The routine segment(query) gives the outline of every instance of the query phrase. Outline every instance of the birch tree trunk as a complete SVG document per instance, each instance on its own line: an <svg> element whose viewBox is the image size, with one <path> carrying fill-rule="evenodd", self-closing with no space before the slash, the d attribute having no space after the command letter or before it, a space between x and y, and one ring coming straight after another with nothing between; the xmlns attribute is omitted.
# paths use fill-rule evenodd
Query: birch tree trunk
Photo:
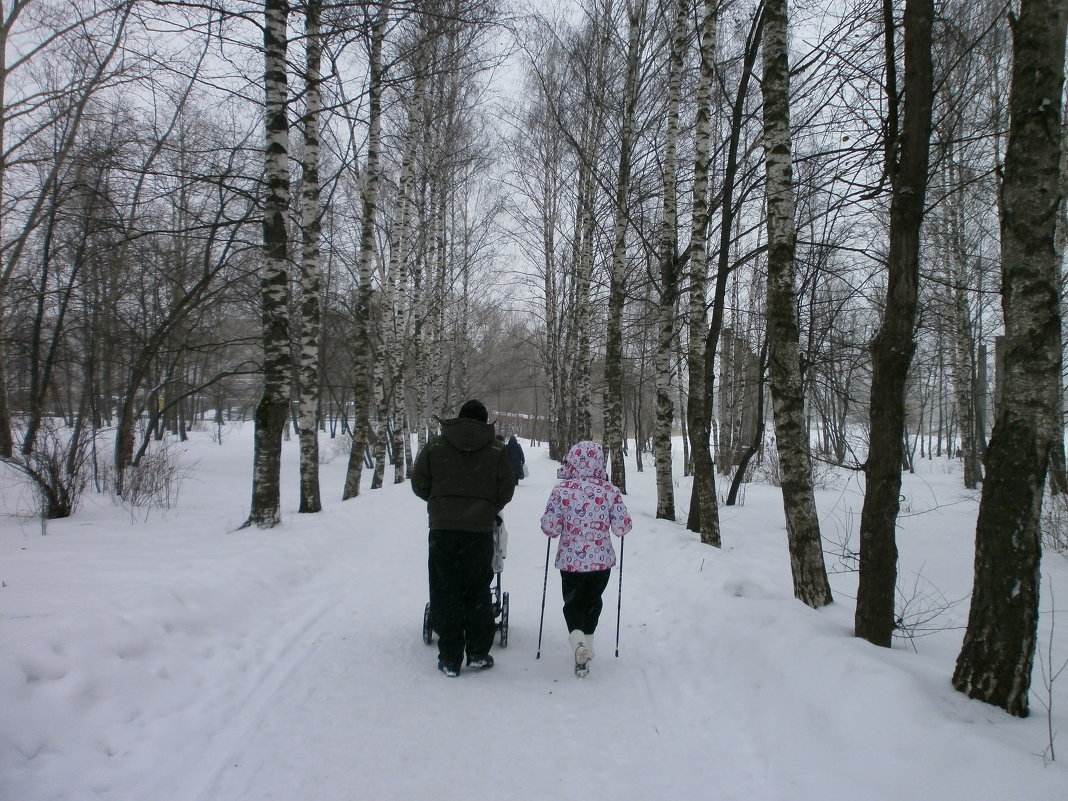
<svg viewBox="0 0 1068 801"><path fill-rule="evenodd" d="M434 227L435 250L430 266L432 276L431 285L431 333L429 349L432 374L427 385L428 396L426 400L427 422L430 426L432 414L446 415L446 388L445 310L443 301L448 283L448 250L446 238L446 216L449 199L447 184L443 179L438 181L435 193L438 197Z"/></svg>
<svg viewBox="0 0 1068 801"><path fill-rule="evenodd" d="M376 406L376 419L373 426L371 442L373 453L373 469L370 489L380 489L383 485L386 459L388 434L387 427L389 416L389 397L385 382L386 367L385 356L380 352L387 346L381 339L376 352L372 370L372 391Z"/></svg>
<svg viewBox="0 0 1068 801"><path fill-rule="evenodd" d="M721 540L714 476L715 469L710 449L711 411L707 396L710 377L707 365L706 343L707 339L707 235L709 215L709 175L711 127L711 89L716 49L717 3L713 0L705 0L700 39L700 77L697 90L695 145L695 169L691 231L690 268L688 375L687 421L694 476L688 528L699 533L703 543L720 548Z"/></svg>
<svg viewBox="0 0 1068 801"><path fill-rule="evenodd" d="M288 402L288 384L292 366L289 335L286 213L289 201L289 128L287 112L287 88L286 61L288 0L264 0L265 106L266 143L265 148L265 171L266 193L263 223L264 260L261 281L264 365L264 392L255 412L255 433L252 505L246 525L254 524L262 528L274 527L280 520L280 470L282 435L287 422Z"/></svg>
<svg viewBox="0 0 1068 801"><path fill-rule="evenodd" d="M679 131L679 112L683 70L687 40L689 0L679 0L671 42L669 71L663 176L663 212L659 248L660 285L657 344L654 359L655 368L656 418L654 433L654 450L657 496L656 518L675 521L675 507L672 468L672 430L674 419L674 404L672 396L672 358L676 336L675 316L679 292L677 230L677 147Z"/></svg>
<svg viewBox="0 0 1068 801"><path fill-rule="evenodd" d="M1021 718L1029 713L1028 695L1036 645L1039 605L1041 543L1040 514L1051 443L1060 436L1058 400L1062 359L1059 268L1055 244L1056 212L1060 203L1061 113L1068 6L1063 0L1023 0L1013 29L1014 59L1009 133L1002 186L1001 225L1002 301L1006 332L1004 392L986 456L986 471L977 523L974 588L966 633L953 677L953 686L966 695L998 706Z"/></svg>
<svg viewBox="0 0 1068 801"><path fill-rule="evenodd" d="M548 438L550 459L562 460L570 444L561 442L560 421L563 409L562 392L563 357L562 316L560 305L562 278L556 274L557 228L559 224L562 146L560 138L546 126L540 124L535 128L537 163L539 173L538 198L541 266L543 279L545 330L545 365L547 382L549 415Z"/></svg>
<svg viewBox="0 0 1068 801"><path fill-rule="evenodd" d="M563 459L567 446L561 442L560 427L552 418L559 417L561 406L561 361L559 357L561 344L561 317L559 307L559 281L555 271L556 232L558 212L558 198L547 176L543 199L542 251L544 278L547 359L548 373L548 408L550 412L550 423L548 427L549 451L550 459ZM558 157L560 152L554 148L552 152ZM546 173L551 169L551 164L546 164Z"/></svg>
<svg viewBox="0 0 1068 801"><path fill-rule="evenodd" d="M974 387L975 383L975 348L970 326L968 304L963 285L959 284L952 289L952 302L953 357L950 368L958 414L963 468L963 482L966 489L975 489L982 478L980 460L975 433ZM963 281L963 275L958 275L955 280Z"/></svg>
<svg viewBox="0 0 1068 801"><path fill-rule="evenodd" d="M409 256L408 244L412 213L412 192L418 135L423 128L426 80L426 73L421 59L417 59L417 74L409 105L409 117L400 173L394 222L390 239L390 260L387 268L385 308L390 315L388 323L383 325L383 331L388 331L388 342L383 342L379 355L384 367L389 369L390 386L388 396L383 395L381 409L387 415L378 421L379 440L376 444L376 459L375 478L380 485L379 456L384 455L388 421L394 468L394 483L404 482L403 452L404 404L404 348L406 340L407 297L407 276Z"/></svg>
<svg viewBox="0 0 1068 801"><path fill-rule="evenodd" d="M895 156L896 146L888 145L888 167L892 188L887 291L883 321L871 345L873 369L870 408L870 447L865 467L866 487L860 525L860 570L855 625L856 636L889 648L895 626L894 606L897 572L896 522L898 514L904 446L905 398L906 382L915 347L914 333L917 305L920 236L928 178L928 159L933 91L931 45L934 13L933 0L907 0L904 15L904 105L899 148L900 162ZM893 10L887 3L888 74L893 75ZM888 78L887 90L892 110L898 90ZM890 127L889 138L896 138L896 128Z"/></svg>
<svg viewBox="0 0 1068 801"><path fill-rule="evenodd" d="M950 367L953 396L959 422L963 482L966 489L975 489L982 479L981 456L976 434L976 339L973 315L968 296L969 287L975 285L968 273L969 252L965 243L962 201L952 190L965 184L961 168L954 166L957 160L953 140L959 133L951 128L941 135L948 140L942 175L946 221L941 236L945 241L945 273L947 286L944 294L949 323Z"/></svg>
<svg viewBox="0 0 1068 801"><path fill-rule="evenodd" d="M382 332L373 373L375 390L379 403L379 411L374 443L375 463L372 489L380 488L383 482L388 438L393 454L395 484L403 482L403 445L400 431L403 427L403 384L404 344L409 231L411 226L412 190L418 136L423 125L427 72L421 56L415 62L416 76L408 104L408 122L403 147L393 225L390 236L390 256L384 279ZM384 386L388 370L389 387Z"/></svg>
<svg viewBox="0 0 1068 801"><path fill-rule="evenodd" d="M319 353L321 324L320 297L320 241L321 237L319 167L320 92L321 74L321 0L308 0L305 10L305 46L306 52L305 85L304 144L302 179L302 227L303 241L301 287L301 329L298 373L299 401L300 475L300 497L298 513L314 513L322 510L319 480L319 457L317 415L320 387Z"/></svg>
<svg viewBox="0 0 1068 801"><path fill-rule="evenodd" d="M0 458L9 458L13 455L14 443L12 433L12 423L7 397L7 390L5 320L9 280L15 265L14 261L6 260L0 266ZM7 9L5 14L0 6L0 153L7 153L6 136L6 125L9 114L6 99L6 90L9 72L7 59L9 35L24 5L17 3ZM7 169L6 160L0 160L0 200L4 197ZM0 223L6 222L0 214Z"/></svg>
<svg viewBox="0 0 1068 801"><path fill-rule="evenodd" d="M777 445L783 475L782 488L795 597L815 609L833 601L825 566L819 525L813 491L799 357L799 331L796 316L795 268L796 238L790 115L787 0L765 0L763 40L764 73L762 81L764 137L767 193L768 265L767 315L770 377Z"/></svg>
<svg viewBox="0 0 1068 801"><path fill-rule="evenodd" d="M606 387L603 414L605 443L610 456L610 481L626 494L626 466L624 456L622 327L626 273L626 240L629 212L628 204L631 170L633 129L637 103L640 36L645 10L644 0L627 3L628 33L624 110L620 136L620 159L617 173L612 265L610 279L605 365Z"/></svg>
<svg viewBox="0 0 1068 801"><path fill-rule="evenodd" d="M573 312L575 316L577 355L572 371L572 379L575 390L575 408L573 417L574 441L592 438L592 404L591 347L592 307L590 291L594 264L596 229L595 205L597 182L597 170L602 136L605 124L605 72L611 32L611 4L606 4L601 23L602 27L598 35L589 84L588 105L584 120L581 151L576 154L579 161L578 233L577 263L576 276L573 285ZM565 451L573 442L565 446Z"/></svg>
<svg viewBox="0 0 1068 801"><path fill-rule="evenodd" d="M734 460L728 446L735 438L735 420L721 421L717 437L715 432L716 422L711 413L716 353L729 351L727 347L719 348L724 318L729 279L733 271L732 259L736 217L743 201L735 202L736 191L739 187L739 168L744 156L739 155L748 116L747 103L749 82L753 77L756 59L759 54L764 15L759 5L753 15L746 41L741 71L732 104L726 157L722 172L722 188L719 200L719 241L710 321L705 335L704 352L707 381L705 401L710 431L719 445L717 456L720 463L728 466L723 472L728 472ZM725 433L723 422L730 426ZM723 448L726 440L728 448Z"/></svg>
<svg viewBox="0 0 1068 801"><path fill-rule="evenodd" d="M374 239L380 177L381 115L381 101L383 86L382 48L391 2L382 2L372 25L369 57L367 150L362 197L362 213L360 247L358 258L358 296L354 318L355 355L353 376L355 419L342 499L346 500L359 494L365 452L370 434L370 362L372 355L370 336L370 311L372 303L372 272L374 253Z"/></svg>
<svg viewBox="0 0 1068 801"><path fill-rule="evenodd" d="M393 453L394 483L402 483L406 480L405 469L405 442L408 438L406 427L407 416L406 410L405 366L407 361L406 346L409 339L408 333L409 297L407 276L408 268L405 258L396 278L396 288L394 304L393 341L393 374L391 384L392 449Z"/></svg>
<svg viewBox="0 0 1068 801"><path fill-rule="evenodd" d="M573 287L574 293L573 312L576 317L577 341L577 357L572 371L575 390L575 441L592 439L592 392L590 335L592 312L590 292L594 258L594 240L596 229L593 206L594 202L596 143L600 133L593 130L600 127L594 119L588 121L584 152L580 154L578 211L579 239L577 271ZM599 117L600 111L595 109L590 113Z"/></svg>

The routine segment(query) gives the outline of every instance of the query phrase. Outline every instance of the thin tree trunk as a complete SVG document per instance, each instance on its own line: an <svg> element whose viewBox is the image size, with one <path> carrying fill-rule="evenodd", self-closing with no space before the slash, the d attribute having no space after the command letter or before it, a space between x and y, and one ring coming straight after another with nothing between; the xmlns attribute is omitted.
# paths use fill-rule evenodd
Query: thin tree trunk
<svg viewBox="0 0 1068 801"><path fill-rule="evenodd" d="M374 370L376 391L379 398L379 418L376 429L375 466L372 488L381 488L384 476L384 463L389 437L394 467L394 483L403 483L403 430L405 324L407 300L408 242L411 224L412 190L418 135L423 126L424 93L427 81L421 58L416 58L417 74L408 105L408 121L398 185L398 192L390 241L390 258L386 269L383 313L390 318L383 320L381 328L383 332ZM385 388L384 379L388 370L389 388Z"/></svg>
<svg viewBox="0 0 1068 801"><path fill-rule="evenodd" d="M705 0L700 40L700 77L697 92L695 147L695 169L690 254L690 280L687 420L694 477L688 528L699 533L703 543L720 548L721 541L714 475L715 471L710 446L710 404L707 399L710 377L707 366L707 241L709 213L708 183L711 130L711 86L717 46L716 35L718 4L712 0Z"/></svg>
<svg viewBox="0 0 1068 801"><path fill-rule="evenodd" d="M953 291L953 331L954 357L951 364L955 396L960 424L961 447L963 466L963 482L966 489L974 489L979 485L982 475L975 434L974 393L974 351L967 311L967 302L963 287L956 287Z"/></svg>
<svg viewBox="0 0 1068 801"><path fill-rule="evenodd" d="M679 377L677 389L680 420L681 437L683 449L683 476L690 476L692 472L689 443L689 432L688 417L686 405L685 388L681 379L682 371L683 354L681 348L675 355L677 367L676 373Z"/></svg>
<svg viewBox="0 0 1068 801"><path fill-rule="evenodd" d="M592 438L592 392L590 335L592 310L590 296L594 257L594 240L596 229L593 204L594 200L596 145L600 133L593 130L600 127L595 120L589 120L584 154L580 154L578 213L579 236L578 261L576 276L573 286L574 299L572 307L576 319L577 341L577 357L571 373L575 389L575 440L586 440ZM601 113L597 108L590 113L597 118Z"/></svg>
<svg viewBox="0 0 1068 801"><path fill-rule="evenodd" d="M819 523L814 499L799 358L799 331L796 315L795 267L796 239L790 113L786 0L765 0L763 40L764 72L762 84L765 158L767 190L768 276L767 316L770 378L777 444L783 476L782 487L795 597L815 609L833 601L825 567Z"/></svg>
<svg viewBox="0 0 1068 801"><path fill-rule="evenodd" d="M572 441L592 439L592 388L591 341L592 311L590 288L593 274L596 231L595 207L599 150L605 122L604 97L606 79L604 74L610 40L611 4L607 4L602 22L602 34L599 39L590 83L596 96L590 98L583 131L582 152L578 153L579 165L578 183L579 187L578 209L579 225L578 265L574 284L574 311L577 328L577 358L572 373L575 390L575 413L573 419L575 431Z"/></svg>
<svg viewBox="0 0 1068 801"><path fill-rule="evenodd" d="M655 367L656 419L653 437L657 494L656 518L675 521L675 508L672 469L672 430L674 419L674 401L672 397L672 358L677 329L675 319L679 293L677 229L678 212L677 183L677 146L679 131L679 110L687 40L689 0L679 0L672 39L669 71L663 178L663 217L659 246L660 290L658 312L658 336L654 359Z"/></svg>
<svg viewBox="0 0 1068 801"><path fill-rule="evenodd" d="M933 0L907 0L904 15L904 109L900 145L900 163L893 157L897 147L889 146L890 158L887 165L892 184L887 296L882 324L871 345L873 370L870 409L870 445L865 471L867 481L860 525L860 572L855 624L856 636L889 648L895 626L894 607L897 572L896 529L904 452L905 392L907 376L915 348L914 331L917 307L920 231L923 219L927 183L932 100L932 70L931 43L934 14ZM887 1L887 40L893 41L893 8ZM897 88L888 84L887 90L893 110ZM895 60L892 45L888 44L888 70ZM893 127L888 136L897 137Z"/></svg>
<svg viewBox="0 0 1068 801"><path fill-rule="evenodd" d="M765 375L768 352L768 342L765 338L757 358L757 395L756 406L759 411L758 420L752 441L740 460L731 483L724 506L735 506L740 486L745 482L745 475L752 458L760 451L763 441L765 430L764 397Z"/></svg>
<svg viewBox="0 0 1068 801"><path fill-rule="evenodd" d="M1005 386L1009 388L999 405L993 433L986 455L986 473L977 523L974 589L967 628L953 677L953 686L968 696L999 706L1015 716L1026 716L1038 625L1041 545L1040 514L1051 443L1060 431L1056 421L1062 358L1059 267L1055 244L1056 213L1060 198L1061 112L1068 7L1063 0L1023 0L1014 29L1014 61L1009 135L1002 186L1002 296L1006 333Z"/></svg>
<svg viewBox="0 0 1068 801"><path fill-rule="evenodd" d="M7 398L7 392L5 320L9 279L14 267L14 261L0 266L0 458L9 458L13 455L14 447L11 416ZM16 4L9 8L0 23L0 153L6 153L6 127L8 115L6 100L6 89L8 76L7 59L9 33L24 5ZM0 160L0 198L4 197L4 191L6 186L7 170L6 160ZM0 223L7 223L1 215Z"/></svg>
<svg viewBox="0 0 1068 801"><path fill-rule="evenodd" d="M266 143L265 148L265 178L267 190L263 221L264 260L261 279L264 367L264 391L255 413L253 492L250 514L245 524L268 528L280 523L280 472L282 435L288 411L288 385L291 367L288 309L288 291L286 214L289 201L289 127L287 113L287 85L286 64L288 2L284 0L264 0L265 104Z"/></svg>
<svg viewBox="0 0 1068 801"><path fill-rule="evenodd" d="M372 385L377 410L372 432L373 471L370 489L380 489L383 485L389 433L388 428L390 402L389 393L385 385L385 375L386 371L385 356L378 352L372 368ZM380 343L378 351L382 351L386 347L385 343Z"/></svg>
<svg viewBox="0 0 1068 801"><path fill-rule="evenodd" d="M640 58L640 34L645 11L645 0L631 0L627 5L628 29L627 67L624 94L624 108L620 139L620 156L616 183L613 249L610 278L605 362L605 379L606 387L603 412L604 438L610 458L610 481L626 494L626 468L624 456L623 391L623 347L622 339L624 296L626 276L626 240L629 212L628 198L630 185L634 122L636 111Z"/></svg>
<svg viewBox="0 0 1068 801"><path fill-rule="evenodd" d="M370 414L371 396L370 363L372 356L370 336L370 311L372 303L372 269L374 254L374 238L380 175L381 101L383 87L382 46L391 2L382 2L372 27L369 65L367 150L362 197L362 216L358 274L358 301L354 316L354 345L353 396L355 417L342 500L359 496L364 457L370 434Z"/></svg>
<svg viewBox="0 0 1068 801"><path fill-rule="evenodd" d="M321 63L321 0L308 0L305 11L305 46L306 50L304 140L302 187L303 198L302 219L303 249L302 265L301 332L298 373L299 401L300 477L300 499L298 513L314 513L322 510L319 480L319 455L317 421L320 387L319 351L321 324L320 297L320 230L319 144Z"/></svg>
<svg viewBox="0 0 1068 801"><path fill-rule="evenodd" d="M960 428L964 487L974 490L982 479L981 458L977 442L974 386L976 377L975 337L967 295L966 259L968 255L963 241L960 200L947 192L948 198L946 203L948 251L949 264L947 271L952 287L949 291L950 317L952 336L952 358L950 366ZM953 168L954 157L951 145L949 152L947 184L960 185L964 180Z"/></svg>

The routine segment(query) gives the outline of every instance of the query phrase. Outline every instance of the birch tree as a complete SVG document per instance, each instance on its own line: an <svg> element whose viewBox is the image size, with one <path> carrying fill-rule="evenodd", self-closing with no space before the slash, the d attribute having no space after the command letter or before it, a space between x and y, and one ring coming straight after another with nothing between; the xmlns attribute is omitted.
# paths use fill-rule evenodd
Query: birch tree
<svg viewBox="0 0 1068 801"><path fill-rule="evenodd" d="M322 42L321 37L321 0L307 0L305 11L304 113L303 120L304 146L302 158L302 210L301 229L303 240L301 267L301 317L297 380L299 391L300 488L299 513L314 513L322 510L319 482L318 414L320 387L319 359L321 322L320 297L320 245L321 237L319 155Z"/></svg>
<svg viewBox="0 0 1068 801"><path fill-rule="evenodd" d="M677 334L676 311L679 293L678 214L677 177L679 118L683 71L688 39L689 0L679 0L672 32L667 88L667 103L662 190L663 204L659 248L659 294L656 349L654 358L656 375L656 418L654 436L654 448L657 496L656 518L675 521L675 509L672 470L672 431L674 419L674 401L672 396L673 356Z"/></svg>
<svg viewBox="0 0 1068 801"><path fill-rule="evenodd" d="M1039 605L1041 542L1040 517L1051 444L1062 437L1059 403L1062 354L1059 265L1055 246L1057 211L1061 202L1061 117L1068 4L1061 0L1023 0L1013 28L1014 59L1009 133L1002 186L1002 299L1007 341L1004 366L1006 391L1001 401L986 456L986 474L977 522L974 589L965 637L953 677L953 687L969 696L1001 707L1021 718L1029 713L1028 697L1036 645Z"/></svg>
<svg viewBox="0 0 1068 801"><path fill-rule="evenodd" d="M639 80L641 33L645 12L645 0L627 0L628 33L624 93L623 117L620 133L620 154L615 191L612 262L610 273L605 368L604 437L611 463L611 480L622 492L626 493L626 469L623 454L623 356L622 333L627 251L626 243L629 211L628 196L630 189L632 153Z"/></svg>
<svg viewBox="0 0 1068 801"><path fill-rule="evenodd" d="M895 626L894 608L897 572L896 521L898 516L905 431L906 381L916 345L914 335L918 293L920 236L927 187L933 87L931 46L934 9L932 0L906 0L904 16L904 96L900 133L897 127L897 101L895 35L892 4L886 5L886 91L889 108L886 147L886 166L891 186L890 236L887 263L888 280L882 324L872 343L872 367L869 452L865 466L866 486L860 525L860 570L855 625L856 636L889 648Z"/></svg>
<svg viewBox="0 0 1068 801"><path fill-rule="evenodd" d="M764 0L763 57L763 118L767 192L768 268L767 316L770 376L777 447L783 472L782 487L795 596L814 609L832 602L832 596L825 568L821 538L812 485L811 468L800 366L794 263L796 248L795 212L790 123L789 71L786 0Z"/></svg>
<svg viewBox="0 0 1068 801"><path fill-rule="evenodd" d="M389 257L383 278L383 320L380 330L379 346L375 352L374 383L379 409L375 438L375 465L371 488L380 488L383 481L388 427L392 429L395 466L398 464L399 429L403 427L403 398L406 303L406 275L409 268L409 244L413 207L412 192L419 134L425 123L426 90L428 78L423 49L431 47L431 40L421 34L417 56L414 60L415 77L412 90L407 99L407 119L402 148L400 169L389 240ZM403 482L403 472L398 469L395 473L395 483ZM388 371L390 382L388 390L383 382Z"/></svg>
<svg viewBox="0 0 1068 801"><path fill-rule="evenodd" d="M367 148L361 192L361 231L359 241L356 299L353 317L354 362L353 381L355 420L342 497L345 501L359 494L365 452L370 435L370 417L371 395L370 367L371 363L370 312L372 301L372 278L380 176L383 76L382 51L391 2L383 2L379 6L370 28L368 75L368 121Z"/></svg>
<svg viewBox="0 0 1068 801"><path fill-rule="evenodd" d="M801 376L794 263L797 246L794 193L794 169L790 131L789 69L786 0L764 0L764 80L760 84L764 94L764 145L767 182L768 223L768 357L776 442L783 471L783 499L795 596L813 608L823 607L832 600L822 548L812 478Z"/></svg>
<svg viewBox="0 0 1068 801"><path fill-rule="evenodd" d="M715 469L710 449L711 427L711 407L708 383L711 379L706 350L708 334L706 302L708 279L707 250L707 235L709 216L709 184L711 125L711 92L716 50L717 3L713 0L705 0L699 41L700 73L696 96L696 119L694 139L694 174L690 245L689 324L687 422L694 472L689 529L700 532L701 542L720 548L721 540L714 475Z"/></svg>
<svg viewBox="0 0 1068 801"><path fill-rule="evenodd" d="M288 238L286 219L289 201L289 158L288 81L286 69L287 33L289 6L287 0L264 0L265 178L266 192L263 220L263 245L264 259L261 276L261 302L262 306L264 391L255 413L253 488L250 515L245 524L268 528L280 523L280 471L282 436L288 413L288 388L291 366L288 308Z"/></svg>
<svg viewBox="0 0 1068 801"><path fill-rule="evenodd" d="M585 77L585 112L582 118L582 135L577 155L579 166L578 179L576 277L572 285L576 352L572 367L575 390L575 430L572 439L576 441L592 438L592 414L591 333L592 320L591 287L595 257L597 168L605 119L604 109L606 86L605 70L610 40L610 6L606 6L601 30L591 27L589 35L594 44L592 60Z"/></svg>

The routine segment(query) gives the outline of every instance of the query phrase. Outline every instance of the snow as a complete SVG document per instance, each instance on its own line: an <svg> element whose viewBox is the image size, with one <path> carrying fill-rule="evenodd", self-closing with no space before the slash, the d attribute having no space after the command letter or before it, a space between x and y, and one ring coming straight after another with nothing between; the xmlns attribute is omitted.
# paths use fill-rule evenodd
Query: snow
<svg viewBox="0 0 1068 801"><path fill-rule="evenodd" d="M510 645L495 649L496 668L447 680L435 671L435 650L420 639L426 592L426 509L405 483L340 502L345 458L322 465L324 513L297 515L296 440L287 441L282 525L270 531L240 529L250 497L251 425L227 432L221 447L200 431L179 451L189 473L171 510L129 509L92 494L74 518L40 527L12 473L0 473L0 793L2 801L218 801L386 799L653 799L666 795L751 801L893 799L1064 801L1068 796L1066 758L1050 763L1041 756L1049 741L1042 699L1050 700L1036 667L1032 717L1021 720L954 692L949 681L967 617L977 500L945 461L919 462L919 475L906 477L899 540L902 585L916 621L936 613L929 635L883 650L851 637L855 573L834 573L835 605L814 612L793 599L780 495L773 486L750 484L742 506L721 508L724 548L704 547L681 525L655 519L654 471L627 465L634 530L625 540L619 658L614 658L618 570L610 583L589 678L572 676L556 571L549 571L541 660L536 660L546 542L537 525L556 472L544 449L526 447L531 472L504 513L511 536L502 585L510 593ZM829 553L856 527L862 498L856 480L845 476L817 495ZM1041 572L1057 599L1068 599L1068 560L1048 553ZM1053 687L1053 728L1068 732L1068 679ZM1052 629L1053 662L1068 658L1068 625ZM689 499L689 482L677 471L679 506ZM1048 613L1039 632L1044 650L1052 643Z"/></svg>

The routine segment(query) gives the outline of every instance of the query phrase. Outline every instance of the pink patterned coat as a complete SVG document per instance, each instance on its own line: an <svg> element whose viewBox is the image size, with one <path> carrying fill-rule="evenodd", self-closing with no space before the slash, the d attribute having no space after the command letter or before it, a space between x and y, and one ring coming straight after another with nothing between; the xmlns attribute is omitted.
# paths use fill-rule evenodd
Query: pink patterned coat
<svg viewBox="0 0 1068 801"><path fill-rule="evenodd" d="M572 447L557 476L562 479L553 489L540 522L543 532L550 537L561 537L554 567L565 572L589 572L609 569L616 564L616 555L611 542L611 533L621 537L632 529L632 520L619 490L607 480L603 450L599 444L584 440Z"/></svg>

